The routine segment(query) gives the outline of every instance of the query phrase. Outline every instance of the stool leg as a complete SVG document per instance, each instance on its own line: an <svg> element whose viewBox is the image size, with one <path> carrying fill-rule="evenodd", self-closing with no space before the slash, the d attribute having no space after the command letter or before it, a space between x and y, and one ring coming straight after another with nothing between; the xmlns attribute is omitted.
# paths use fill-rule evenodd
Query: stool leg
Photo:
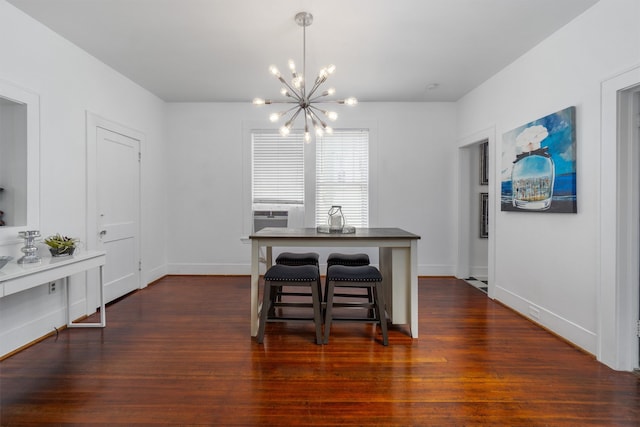
<svg viewBox="0 0 640 427"><path fill-rule="evenodd" d="M328 344L332 319L333 298L334 294L334 282L328 280L327 285L327 289L325 297L326 299L325 325L324 334L324 344Z"/></svg>
<svg viewBox="0 0 640 427"><path fill-rule="evenodd" d="M374 303L375 305L375 300L373 296L373 292L371 287L368 287L367 290L367 295L368 303L373 305ZM373 309L370 309L368 312L368 316L373 319L375 318L375 313Z"/></svg>
<svg viewBox="0 0 640 427"><path fill-rule="evenodd" d="M313 307L314 315L314 319L316 334L316 344L320 345L323 344L322 328L321 307L321 297L319 293L318 286L318 280L315 284L311 283L311 288Z"/></svg>
<svg viewBox="0 0 640 427"><path fill-rule="evenodd" d="M382 332L383 341L383 345L386 346L388 345L388 341L387 324L385 312L385 306L383 293L380 288L381 284L380 282L376 282L373 289L373 293L375 301L375 306L377 317L379 321Z"/></svg>
<svg viewBox="0 0 640 427"><path fill-rule="evenodd" d="M320 271L318 267L318 276L317 285L319 300L322 304L323 300L323 296L322 283L320 275Z"/></svg>
<svg viewBox="0 0 640 427"><path fill-rule="evenodd" d="M260 315L259 327L257 335L257 342L262 344L263 340L265 331L266 320L267 321L268 312L271 308L272 304L271 295L271 283L266 281L265 282L263 296L263 300L262 307Z"/></svg>

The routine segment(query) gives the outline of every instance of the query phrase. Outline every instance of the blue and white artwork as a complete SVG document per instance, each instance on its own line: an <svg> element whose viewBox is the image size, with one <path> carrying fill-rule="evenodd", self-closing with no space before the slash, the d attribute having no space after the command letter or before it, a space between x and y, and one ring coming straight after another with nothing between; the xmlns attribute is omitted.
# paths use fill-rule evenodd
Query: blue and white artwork
<svg viewBox="0 0 640 427"><path fill-rule="evenodd" d="M508 211L562 213L577 213L576 180L576 148L575 107L572 106L519 127L504 134L501 167L501 211Z"/></svg>

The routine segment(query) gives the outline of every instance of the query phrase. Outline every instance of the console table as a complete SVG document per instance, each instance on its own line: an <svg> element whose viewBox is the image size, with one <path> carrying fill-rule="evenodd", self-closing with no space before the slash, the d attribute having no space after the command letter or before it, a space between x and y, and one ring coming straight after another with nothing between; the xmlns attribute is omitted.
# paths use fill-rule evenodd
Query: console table
<svg viewBox="0 0 640 427"><path fill-rule="evenodd" d="M65 257L55 257L43 256L40 263L26 264L18 264L14 260L0 270L0 298L36 287L52 281L63 279L67 303L67 327L106 327L106 316L104 294L103 267L106 262L106 253L101 251L87 251L85 252L78 252L71 256ZM70 317L69 276L90 270L99 267L100 309L100 323L73 323Z"/></svg>
<svg viewBox="0 0 640 427"><path fill-rule="evenodd" d="M334 233L320 233L314 228L264 228L250 236L252 245L251 254L251 335L256 337L258 328L259 300L258 302L260 247L266 247L266 260L267 268L272 265L272 247L333 247L337 248L352 247L378 247L380 270L383 276L383 287L389 315L393 324L409 324L411 337L418 338L418 286L417 263L417 241L421 237L398 228L357 228L355 233L348 234Z"/></svg>

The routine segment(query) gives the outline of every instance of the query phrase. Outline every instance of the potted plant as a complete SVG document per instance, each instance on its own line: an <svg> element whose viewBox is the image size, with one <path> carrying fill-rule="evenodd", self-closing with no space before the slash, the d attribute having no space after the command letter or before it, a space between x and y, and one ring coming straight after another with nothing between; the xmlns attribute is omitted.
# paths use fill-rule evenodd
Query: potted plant
<svg viewBox="0 0 640 427"><path fill-rule="evenodd" d="M49 247L50 251L53 257L64 256L68 256L72 255L76 248L76 244L79 240L75 238L67 237L58 233L47 237L44 241Z"/></svg>

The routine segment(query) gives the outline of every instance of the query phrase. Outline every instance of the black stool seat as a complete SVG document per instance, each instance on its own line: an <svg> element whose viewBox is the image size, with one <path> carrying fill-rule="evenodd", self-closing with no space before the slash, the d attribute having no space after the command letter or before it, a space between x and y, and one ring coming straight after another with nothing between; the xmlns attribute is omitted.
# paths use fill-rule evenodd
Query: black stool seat
<svg viewBox="0 0 640 427"><path fill-rule="evenodd" d="M316 344L322 344L321 298L319 288L319 270L317 266L311 265L297 265L293 266L281 264L276 264L268 269L264 276L265 283L264 287L263 300L257 337L257 343L263 343L266 322L309 321L315 322ZM311 292L294 294L300 296L311 297L311 301L305 302L285 302L277 301L275 297L280 291L283 286L309 287ZM275 307L313 307L313 317L287 316L276 316ZM295 293L288 293L289 296Z"/></svg>
<svg viewBox="0 0 640 427"><path fill-rule="evenodd" d="M314 252L301 253L287 252L283 252L278 255L276 259L276 264L295 265L319 265L319 254Z"/></svg>
<svg viewBox="0 0 640 427"><path fill-rule="evenodd" d="M327 280L342 282L382 282L382 276L380 272L376 267L370 266L353 266L335 265L328 268L327 276Z"/></svg>
<svg viewBox="0 0 640 427"><path fill-rule="evenodd" d="M382 276L379 270L373 266L351 266L333 265L328 268L326 280L327 285L326 298L325 328L324 343L328 343L332 321L351 322L366 322L380 324L383 340L383 345L388 345L388 340L384 298L382 287ZM335 294L335 288L367 288L371 290L372 298L366 302L335 302L335 296L346 296L350 294ZM333 307L340 307L365 309L370 313L366 316L333 318Z"/></svg>
<svg viewBox="0 0 640 427"><path fill-rule="evenodd" d="M307 282L316 281L318 278L318 269L311 265L301 265L291 266L283 264L276 264L268 269L264 276L265 281L276 281L299 282Z"/></svg>
<svg viewBox="0 0 640 427"><path fill-rule="evenodd" d="M368 255L364 253L349 254L337 253L331 253L327 259L327 266L337 265L360 266L370 265L370 260Z"/></svg>
<svg viewBox="0 0 640 427"><path fill-rule="evenodd" d="M291 266L308 265L312 265L319 268L319 254L314 252L299 253L291 252L281 252L276 258L276 265L286 265ZM283 296L304 296L304 293L283 291L281 287L277 289L277 293L272 294L274 298L281 302ZM320 278L318 276L318 289L321 296L322 287Z"/></svg>

